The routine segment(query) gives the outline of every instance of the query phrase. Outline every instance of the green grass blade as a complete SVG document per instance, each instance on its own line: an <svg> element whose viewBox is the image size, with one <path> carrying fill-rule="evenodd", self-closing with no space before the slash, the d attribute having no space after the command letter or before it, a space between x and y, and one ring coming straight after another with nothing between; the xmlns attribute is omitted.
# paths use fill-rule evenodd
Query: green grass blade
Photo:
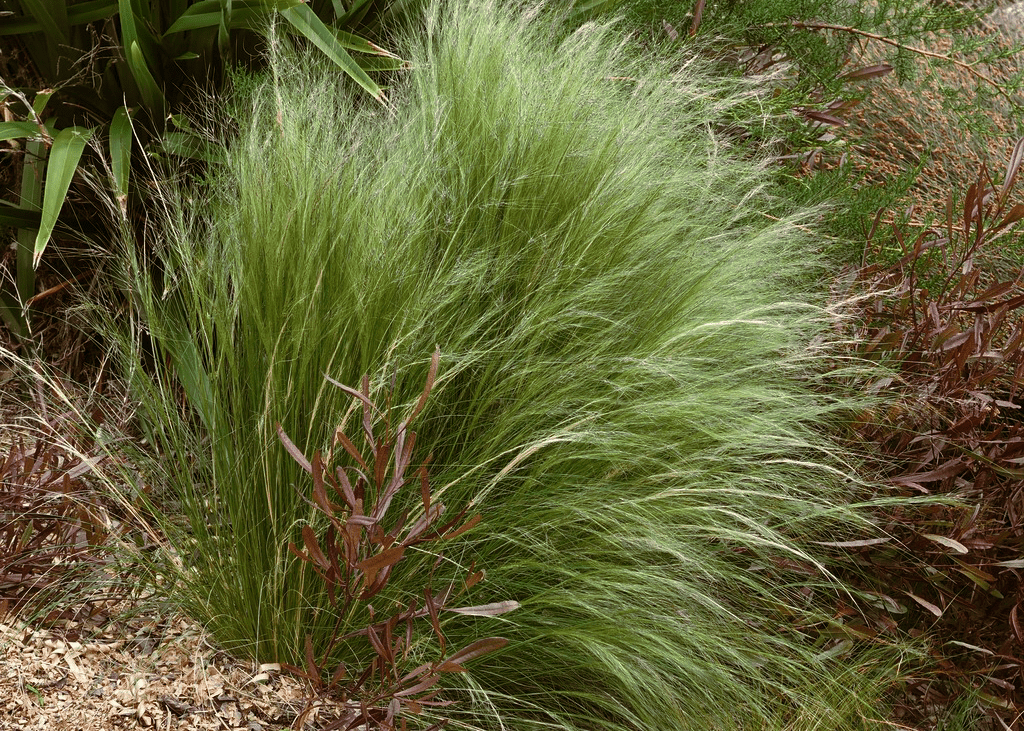
<svg viewBox="0 0 1024 731"><path fill-rule="evenodd" d="M333 31L318 18L307 5L301 4L284 10L282 14L298 33L310 41L366 91L380 101L384 101L384 95L380 88L348 53L338 40Z"/></svg>
<svg viewBox="0 0 1024 731"><path fill-rule="evenodd" d="M72 127L60 131L54 140L46 168L46 182L43 195L41 224L33 246L32 265L33 270L37 266L48 242L59 215L72 179L77 169L81 156L93 130L80 127Z"/></svg>
<svg viewBox="0 0 1024 731"><path fill-rule="evenodd" d="M111 160L112 175L119 198L126 198L128 194L132 151L133 133L129 110L123 106L116 110L110 124L109 137L108 141Z"/></svg>

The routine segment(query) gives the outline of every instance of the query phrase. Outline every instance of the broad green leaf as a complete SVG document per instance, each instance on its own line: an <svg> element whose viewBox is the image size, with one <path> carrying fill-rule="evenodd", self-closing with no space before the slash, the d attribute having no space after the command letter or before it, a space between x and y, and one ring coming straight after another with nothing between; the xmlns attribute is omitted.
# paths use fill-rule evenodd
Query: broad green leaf
<svg viewBox="0 0 1024 731"><path fill-rule="evenodd" d="M118 5L116 0L92 0L88 2L73 5L67 9L67 20L69 26L81 25L87 23L114 17L118 11ZM11 35L20 35L45 32L43 26L32 17L22 16L12 17L8 16L0 27L0 36Z"/></svg>
<svg viewBox="0 0 1024 731"><path fill-rule="evenodd" d="M27 326L22 307L16 298L4 292L0 292L0 316L7 324L9 329L19 339L23 338L27 333Z"/></svg>
<svg viewBox="0 0 1024 731"><path fill-rule="evenodd" d="M25 161L22 171L20 207L28 211L41 212L43 197L43 180L47 164L48 149L46 142L40 139L27 141L25 149ZM17 232L17 256L16 286L20 302L26 302L34 295L35 281L33 264L34 234L33 228L19 228ZM40 228L42 225L42 216L40 212Z"/></svg>
<svg viewBox="0 0 1024 731"><path fill-rule="evenodd" d="M361 37L343 30L333 29L334 35L342 46L350 50L354 50L363 53L381 56L385 56L394 59L400 59L396 55L376 45Z"/></svg>
<svg viewBox="0 0 1024 731"><path fill-rule="evenodd" d="M169 154L216 164L224 162L224 150L195 134L183 132L166 132L163 137L163 148Z"/></svg>
<svg viewBox="0 0 1024 731"><path fill-rule="evenodd" d="M52 145L46 170L46 182L43 193L41 225L35 240L32 262L33 269L37 267L55 225L72 179L86 144L93 133L93 129L70 127L59 132Z"/></svg>
<svg viewBox="0 0 1024 731"><path fill-rule="evenodd" d="M66 45L69 41L69 27L66 0L21 0L22 4L26 10L40 25L48 40L56 45Z"/></svg>
<svg viewBox="0 0 1024 731"><path fill-rule="evenodd" d="M171 34L204 28L220 26L223 13L221 0L201 0L192 5L174 21L164 34L165 37ZM264 19L273 11L282 11L300 4L300 0L242 0L238 2L233 2L231 19L229 23L230 28L251 27L255 18Z"/></svg>
<svg viewBox="0 0 1024 731"><path fill-rule="evenodd" d="M383 93L379 87L353 59L339 42L332 31L317 17L307 5L301 4L283 11L282 15L290 22L297 32L309 40L361 86L381 102L385 101Z"/></svg>
<svg viewBox="0 0 1024 731"><path fill-rule="evenodd" d="M133 40L129 47L126 59L134 77L139 86L139 90L146 105L153 114L158 117L163 117L164 101L163 94L149 70L139 44Z"/></svg>
<svg viewBox="0 0 1024 731"><path fill-rule="evenodd" d="M346 26L373 0L354 0L348 10L343 13L337 13L338 16L334 22L334 26Z"/></svg>
<svg viewBox="0 0 1024 731"><path fill-rule="evenodd" d="M0 201L0 225L17 228L38 229L40 225L41 217L41 213L37 210L30 210L18 207L6 201Z"/></svg>
<svg viewBox="0 0 1024 731"><path fill-rule="evenodd" d="M33 110L37 116L42 114L49 100L55 92L51 90L49 91L40 91L36 93L32 103Z"/></svg>
<svg viewBox="0 0 1024 731"><path fill-rule="evenodd" d="M164 34L164 37L176 33L219 25L222 13L220 0L202 0L188 8L185 12L174 21Z"/></svg>
<svg viewBox="0 0 1024 731"><path fill-rule="evenodd" d="M143 40L139 32L131 0L118 0L122 34L122 42L126 61L133 77L138 85L143 101L154 116L161 119L164 109L164 97L152 73L141 44Z"/></svg>
<svg viewBox="0 0 1024 731"><path fill-rule="evenodd" d="M40 130L38 125L33 122L17 121L0 123L0 141L24 138L32 138L40 136Z"/></svg>
<svg viewBox="0 0 1024 731"><path fill-rule="evenodd" d="M127 196L130 174L131 153L133 134L129 111L123 105L116 110L110 123L109 138L109 147L111 159L112 173L118 196Z"/></svg>

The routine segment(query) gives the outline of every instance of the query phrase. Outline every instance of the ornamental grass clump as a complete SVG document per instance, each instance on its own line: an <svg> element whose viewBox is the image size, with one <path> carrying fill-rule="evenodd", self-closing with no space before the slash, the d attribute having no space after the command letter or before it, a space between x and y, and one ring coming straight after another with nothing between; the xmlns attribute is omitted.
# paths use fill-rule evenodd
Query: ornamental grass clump
<svg viewBox="0 0 1024 731"><path fill-rule="evenodd" d="M436 5L395 41L414 68L389 86L390 108L356 103L330 67L277 45L266 76L239 78L230 102L211 113L221 130L226 162L200 188L163 184L167 213L150 260L129 245L123 260L142 337L119 336L121 362L163 474L151 505L174 547L161 574L175 577L175 595L230 650L301 666L308 647L323 667L354 659L323 656L339 628L323 578L288 548L327 527L308 497L308 476L294 456L326 452L354 397L333 384L370 383L363 396L400 417L417 403L437 348L439 376L417 419L416 454L429 461L432 498L482 521L437 552L410 547L380 600L406 606L425 589L412 578L428 572L435 587L485 570L461 603L519 608L501 616L442 615L438 628L452 648L500 634L508 644L442 681L446 717L469 728L564 729L848 729L870 726L879 692L898 659L888 650L857 645L832 617L837 591L812 541L839 541L865 523L849 504L858 483L825 432L850 405L830 390L816 277L824 270L795 220L774 222L757 212L766 198L764 169L729 154L712 134L713 122L757 91L711 78L696 60L671 73L625 52L613 27L587 26L563 40L542 21L506 12L487 2ZM390 510L414 523L425 507L416 489L396 493Z"/></svg>

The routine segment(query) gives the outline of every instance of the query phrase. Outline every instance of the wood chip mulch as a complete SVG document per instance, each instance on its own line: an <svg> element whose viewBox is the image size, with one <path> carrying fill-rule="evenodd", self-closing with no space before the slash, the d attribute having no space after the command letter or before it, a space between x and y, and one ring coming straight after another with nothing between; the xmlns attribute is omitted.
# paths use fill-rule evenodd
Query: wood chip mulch
<svg viewBox="0 0 1024 731"><path fill-rule="evenodd" d="M103 614L83 621L59 621L44 630L8 619L0 625L0 730L41 729L48 731L72 731L137 728L194 730L231 729L266 731L290 728L306 708L307 693L303 684L273 664L260 665L232 658L212 645L200 627L185 618L113 620ZM316 728L336 717L337 705L324 702L303 717L303 728Z"/></svg>

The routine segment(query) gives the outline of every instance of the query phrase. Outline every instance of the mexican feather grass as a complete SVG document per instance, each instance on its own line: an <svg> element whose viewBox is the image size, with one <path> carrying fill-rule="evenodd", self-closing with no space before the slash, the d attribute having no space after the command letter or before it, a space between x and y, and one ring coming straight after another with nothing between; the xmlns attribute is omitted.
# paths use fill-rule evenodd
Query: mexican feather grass
<svg viewBox="0 0 1024 731"><path fill-rule="evenodd" d="M391 84L389 107L355 101L335 71L275 40L266 75L237 79L231 100L211 111L227 160L201 187L163 183L166 211L153 262L125 253L126 285L136 292L138 329L153 336L156 358L119 322L122 364L158 458L152 465L165 489L153 504L173 547L175 596L229 648L268 660L297 660L308 632L322 648L333 622L322 587L285 549L312 516L306 478L276 438L277 422L306 454L325 447L353 400L325 378L357 387L363 373L399 412L416 401L435 347L442 353L438 383L416 427L418 458L432 455L431 482L453 509L471 504L484 518L438 565L484 568L488 579L473 591L478 603L517 600L521 608L499 618L453 616L443 624L453 647L489 633L504 635L511 644L451 679L454 727L518 729L847 729L864 727L897 656L828 642L828 601L840 591L810 546L861 525L848 466L824 434L851 404L829 391L814 246L794 220L775 222L757 213L768 197L764 167L730 154L713 133L713 121L749 105L757 90L710 77L696 60L664 69L626 50L614 28L588 26L564 38L543 20L502 10L487 1L434 5L398 42L413 68ZM394 602L423 593L395 574Z"/></svg>

